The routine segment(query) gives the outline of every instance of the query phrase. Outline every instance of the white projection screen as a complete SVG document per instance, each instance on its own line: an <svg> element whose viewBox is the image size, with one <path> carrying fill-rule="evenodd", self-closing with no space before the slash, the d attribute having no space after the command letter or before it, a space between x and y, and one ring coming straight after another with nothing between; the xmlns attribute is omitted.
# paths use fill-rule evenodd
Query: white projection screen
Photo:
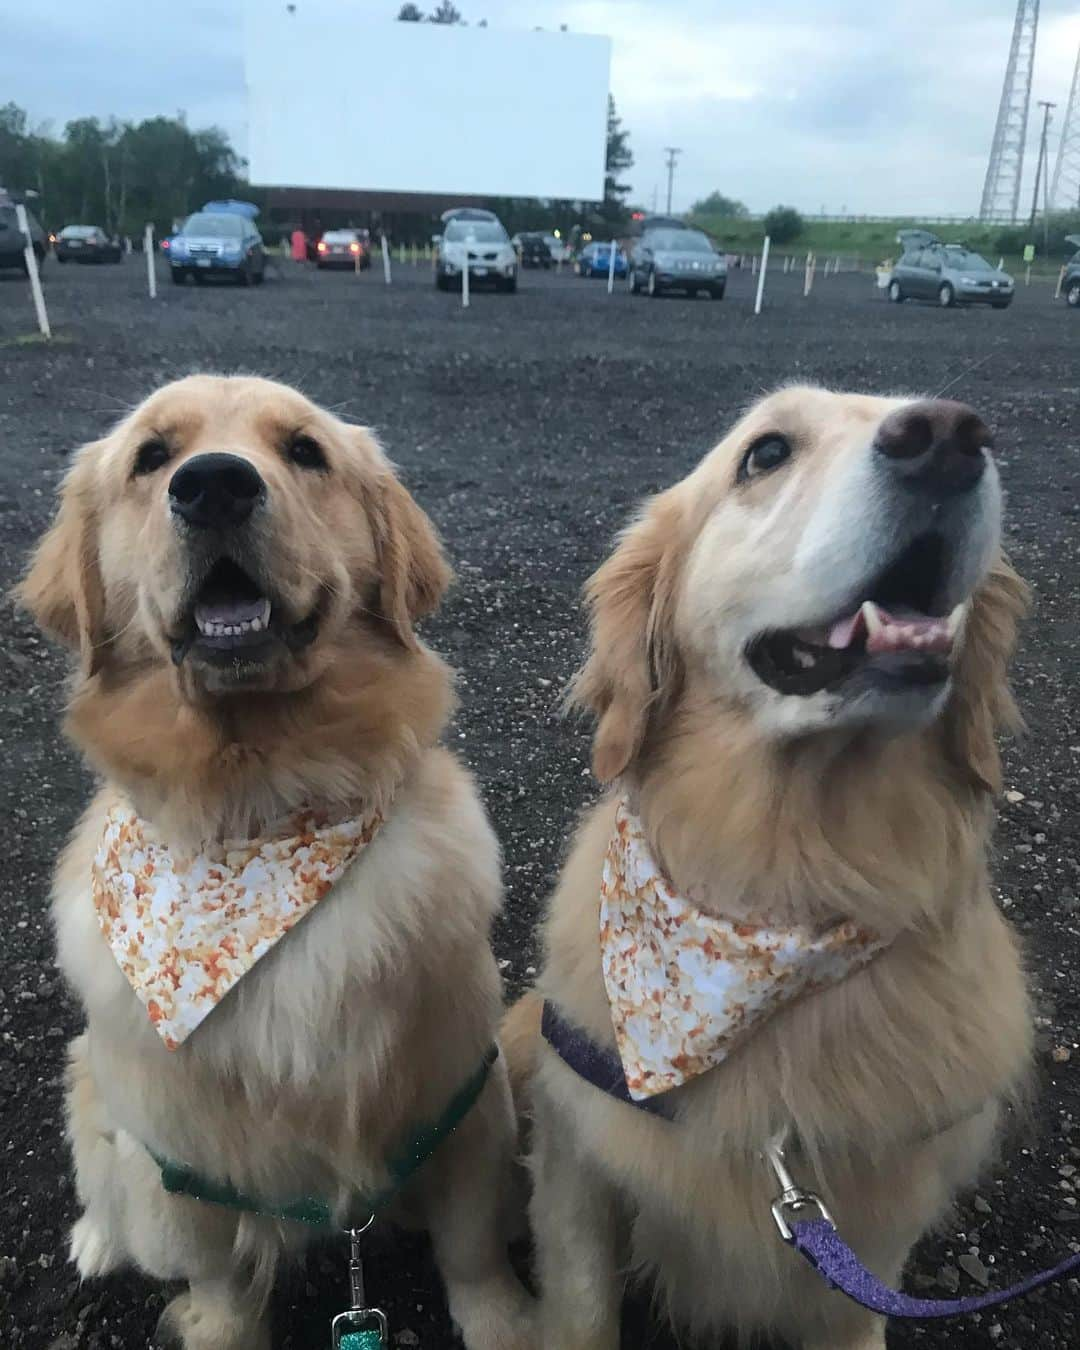
<svg viewBox="0 0 1080 1350"><path fill-rule="evenodd" d="M244 9L250 180L261 186L602 200L611 45L610 38L575 34L413 23L364 17L337 0L297 0L292 4L249 1Z"/></svg>

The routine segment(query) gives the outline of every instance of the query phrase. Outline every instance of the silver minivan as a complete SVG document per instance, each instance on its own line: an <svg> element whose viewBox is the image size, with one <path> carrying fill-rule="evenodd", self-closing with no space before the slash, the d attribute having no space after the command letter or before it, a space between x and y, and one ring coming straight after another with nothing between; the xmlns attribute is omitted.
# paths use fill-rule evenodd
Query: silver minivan
<svg viewBox="0 0 1080 1350"><path fill-rule="evenodd" d="M979 254L960 244L945 244L926 230L899 231L897 239L905 250L892 270L887 283L887 295L895 304L910 299L932 301L945 308L963 304L986 304L1002 310L1011 304L1014 293L1014 279L1008 274L991 264Z"/></svg>

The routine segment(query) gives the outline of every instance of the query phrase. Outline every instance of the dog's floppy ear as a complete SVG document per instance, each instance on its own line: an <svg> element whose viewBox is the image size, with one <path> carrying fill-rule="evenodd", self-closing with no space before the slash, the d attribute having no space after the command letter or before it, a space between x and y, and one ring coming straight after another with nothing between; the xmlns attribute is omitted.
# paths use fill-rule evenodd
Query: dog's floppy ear
<svg viewBox="0 0 1080 1350"><path fill-rule="evenodd" d="M999 791L1002 784L1000 755L996 739L997 732L1020 730L1023 724L1008 682L1008 669L1015 645L1019 621L1027 611L1030 599L1029 588L1002 556L974 595L964 629L961 648L954 674L954 685L944 717L945 744L949 758L974 787L991 792Z"/></svg>
<svg viewBox="0 0 1080 1350"><path fill-rule="evenodd" d="M625 771L640 750L651 714L676 692L681 668L674 636L674 611L681 566L681 512L675 497L670 492L652 500L621 536L614 552L586 584L585 597L590 616L591 648L587 661L570 686L568 704L592 711L599 718L593 746L593 771L602 782L609 782Z"/></svg>
<svg viewBox="0 0 1080 1350"><path fill-rule="evenodd" d="M381 612L391 630L404 646L415 649L418 645L412 624L436 609L452 578L452 574L431 521L395 476L389 464L384 462L379 471L371 517L380 574L379 603Z"/></svg>
<svg viewBox="0 0 1080 1350"><path fill-rule="evenodd" d="M62 485L58 515L35 549L27 574L15 590L15 601L26 608L43 630L79 652L81 668L86 676L94 675L101 666L106 639L105 624L105 600L98 556L98 524L92 489L91 457L99 446L92 444L81 449Z"/></svg>

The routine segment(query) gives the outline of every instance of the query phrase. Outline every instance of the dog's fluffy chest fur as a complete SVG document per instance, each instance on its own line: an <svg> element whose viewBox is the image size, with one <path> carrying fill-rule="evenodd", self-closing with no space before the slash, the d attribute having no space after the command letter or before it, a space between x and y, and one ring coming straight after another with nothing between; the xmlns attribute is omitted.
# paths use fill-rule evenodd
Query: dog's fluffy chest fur
<svg viewBox="0 0 1080 1350"><path fill-rule="evenodd" d="M754 1290L773 1290L778 1272L801 1279L775 1234L768 1208L777 1188L759 1156L762 1143L784 1125L806 1140L800 1180L826 1194L846 1230L874 1262L874 1227L904 1220L889 1217L897 1195L911 1188L940 1212L956 1187L969 1182L996 1129L1001 1102L1022 1088L1029 1058L1030 1018L1015 941L986 894L934 937L903 935L867 968L774 1014L729 1060L680 1090L684 1117L675 1123L655 1119L584 1086L551 1051L541 1057L540 1090L554 1099L589 1167L600 1167L630 1200L635 1262L653 1271L678 1320L689 1323L767 1325L774 1309L755 1305ZM598 883L614 809L606 802L586 821L555 896L547 925L548 958L542 992L601 1043L614 1045L597 944Z"/></svg>
<svg viewBox="0 0 1080 1350"><path fill-rule="evenodd" d="M54 910L61 966L87 1008L94 1075L117 1123L158 1152L246 1183L256 1191L334 1194L344 1175L355 1185L378 1181L385 1153L412 1126L434 1117L481 1058L498 1005L498 973L483 941L499 896L495 846L468 781L448 755L432 751L399 799L379 838L312 912L247 974L179 1051L167 1052L103 940L89 899L89 864L100 830L107 792L92 804L62 861L57 877ZM448 1056L436 1033L452 1007L460 1031ZM442 875L454 875L454 905L439 905ZM465 840L478 838L491 846L466 853ZM462 1001L458 984L464 977L476 996ZM467 951L471 967L462 975L461 952Z"/></svg>

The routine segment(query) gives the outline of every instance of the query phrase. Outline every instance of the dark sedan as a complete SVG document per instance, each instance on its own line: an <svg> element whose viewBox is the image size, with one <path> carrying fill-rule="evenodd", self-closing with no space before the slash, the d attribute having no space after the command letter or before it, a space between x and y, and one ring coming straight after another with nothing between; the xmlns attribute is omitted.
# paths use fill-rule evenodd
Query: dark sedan
<svg viewBox="0 0 1080 1350"><path fill-rule="evenodd" d="M68 225L59 232L53 249L58 263L65 263L69 260L84 263L121 263L123 255L123 247L119 241L109 237L103 229L97 226L79 225Z"/></svg>
<svg viewBox="0 0 1080 1350"><path fill-rule="evenodd" d="M727 274L726 256L717 253L708 237L700 231L683 227L678 229L665 227L647 230L635 243L631 252L628 285L632 294L639 294L643 291L654 298L665 292L680 290L692 296L703 290L713 299L722 299L725 293Z"/></svg>

